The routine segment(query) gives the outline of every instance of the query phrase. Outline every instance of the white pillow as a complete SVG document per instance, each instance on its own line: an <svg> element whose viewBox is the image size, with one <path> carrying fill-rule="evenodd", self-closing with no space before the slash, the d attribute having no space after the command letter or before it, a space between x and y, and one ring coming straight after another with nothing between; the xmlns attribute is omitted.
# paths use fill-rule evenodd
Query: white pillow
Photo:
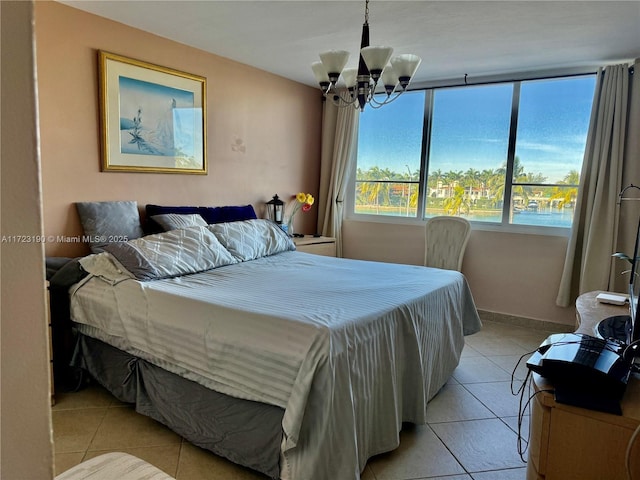
<svg viewBox="0 0 640 480"><path fill-rule="evenodd" d="M207 270L226 265L237 263L235 259L206 227L191 227L148 236L127 242L110 244L104 249L111 254L131 273L139 280L150 280L173 277Z"/></svg>
<svg viewBox="0 0 640 480"><path fill-rule="evenodd" d="M284 251L295 250L295 245L289 236L272 221L264 219L253 219L244 221L223 223L208 225L208 229L213 232L223 246L239 261L247 261L276 254Z"/></svg>
<svg viewBox="0 0 640 480"><path fill-rule="evenodd" d="M198 214L180 214L171 213L167 214L163 214L151 216L150 218L160 225L164 231L167 231L197 226L207 226L206 221Z"/></svg>

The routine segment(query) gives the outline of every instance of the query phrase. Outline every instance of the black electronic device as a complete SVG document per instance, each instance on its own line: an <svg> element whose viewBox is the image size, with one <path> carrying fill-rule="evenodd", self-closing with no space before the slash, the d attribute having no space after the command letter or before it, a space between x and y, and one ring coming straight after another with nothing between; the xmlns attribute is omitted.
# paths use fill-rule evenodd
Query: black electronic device
<svg viewBox="0 0 640 480"><path fill-rule="evenodd" d="M583 334L570 333L572 334L556 334L549 336L527 362L527 367L550 381L553 386L556 402L622 415L620 401L625 391L632 365L622 357L624 345L617 341L598 338Z"/></svg>
<svg viewBox="0 0 640 480"><path fill-rule="evenodd" d="M614 316L606 318L599 322L597 329L598 335L605 339L613 339L622 342L628 346L640 339L640 305L638 301L640 294L640 221L639 219L633 254L631 258L632 264L628 289L629 297L629 315ZM633 356L633 350L629 353Z"/></svg>

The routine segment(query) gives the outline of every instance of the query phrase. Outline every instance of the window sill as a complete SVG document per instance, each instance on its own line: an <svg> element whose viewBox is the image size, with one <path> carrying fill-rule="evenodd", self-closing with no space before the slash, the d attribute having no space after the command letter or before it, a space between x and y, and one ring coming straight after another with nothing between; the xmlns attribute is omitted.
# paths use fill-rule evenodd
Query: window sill
<svg viewBox="0 0 640 480"><path fill-rule="evenodd" d="M505 225L489 222L470 221L473 230L507 233L564 237L570 237L571 228L559 227L548 227L542 226L513 224ZM393 225L425 225L424 219L379 215L353 214L346 216L344 220L358 222L384 224Z"/></svg>

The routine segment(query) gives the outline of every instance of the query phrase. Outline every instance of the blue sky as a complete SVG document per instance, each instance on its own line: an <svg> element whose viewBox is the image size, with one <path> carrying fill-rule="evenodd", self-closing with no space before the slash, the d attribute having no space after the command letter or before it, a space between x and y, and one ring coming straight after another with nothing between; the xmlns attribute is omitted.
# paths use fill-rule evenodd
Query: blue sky
<svg viewBox="0 0 640 480"><path fill-rule="evenodd" d="M551 184L560 181L571 169L580 170L595 84L595 75L566 79L522 82L521 86L516 153L527 173L542 173ZM512 93L512 84L496 84L484 86L452 88L435 90L430 170L455 171L479 170L500 168L506 161ZM366 107L360 118L359 167L365 170L372 166L386 167L397 172L407 172L407 165L413 172L419 168L424 109L424 91L405 93L393 103L376 110Z"/></svg>

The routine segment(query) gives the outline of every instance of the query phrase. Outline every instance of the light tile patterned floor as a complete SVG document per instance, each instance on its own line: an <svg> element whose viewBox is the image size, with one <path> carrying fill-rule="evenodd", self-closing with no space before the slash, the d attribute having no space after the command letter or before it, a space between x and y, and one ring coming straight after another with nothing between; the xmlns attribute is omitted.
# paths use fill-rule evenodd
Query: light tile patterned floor
<svg viewBox="0 0 640 480"><path fill-rule="evenodd" d="M520 356L535 349L550 333L485 321L482 332L466 338L466 344L460 364L450 381L429 404L427 425L420 426L406 425L401 434L401 444L398 450L372 458L363 473L362 480L398 480L435 479L458 480L525 480L527 468L517 453L517 431L519 398L511 394L511 373ZM266 480L264 476L231 463L192 445L157 422L138 414L130 407L119 402L100 387L93 386L80 392L58 395L53 411L56 475L84 460L111 451L122 451L138 456L180 480ZM522 366L516 372L516 378L524 378L526 367ZM529 432L526 417L523 432Z"/></svg>

